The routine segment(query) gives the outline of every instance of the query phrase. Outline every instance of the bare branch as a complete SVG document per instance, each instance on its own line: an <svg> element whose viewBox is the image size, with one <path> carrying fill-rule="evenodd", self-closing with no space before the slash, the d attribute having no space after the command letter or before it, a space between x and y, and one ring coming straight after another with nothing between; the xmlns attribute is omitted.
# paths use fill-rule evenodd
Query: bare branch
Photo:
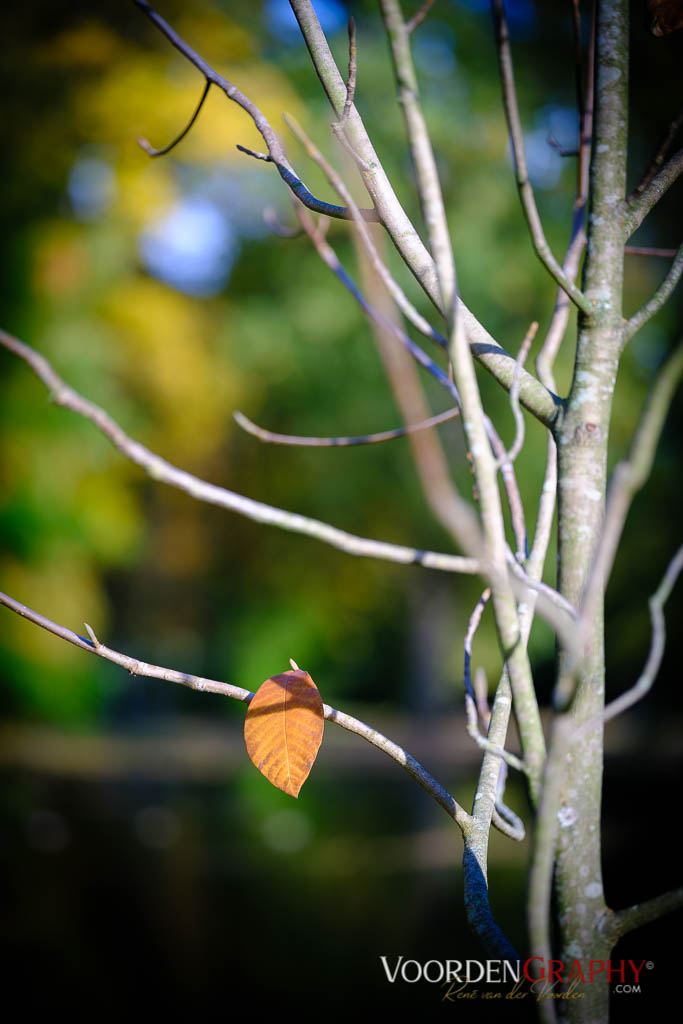
<svg viewBox="0 0 683 1024"><path fill-rule="evenodd" d="M562 821L571 822L571 808L562 809L562 791L571 725L568 715L560 715L555 720L549 745L549 751L543 774L542 794L535 827L535 834L529 878L529 886L527 904L527 918L532 954L546 962L552 957L551 926L551 904L553 873L559 829ZM543 1019L555 1020L552 1012Z"/></svg>
<svg viewBox="0 0 683 1024"><path fill-rule="evenodd" d="M311 219L300 206L297 210L297 215L304 230L311 240L322 259L352 295L358 304L371 321L378 323L389 329L419 364L423 366L449 393L459 403L458 391L448 376L400 327L369 304L341 264L335 251L316 229Z"/></svg>
<svg viewBox="0 0 683 1024"><path fill-rule="evenodd" d="M382 432L358 436L322 437L307 437L275 433L264 429L251 421L239 411L233 413L234 420L246 431L265 443L291 446L310 447L339 447L375 444L403 437L416 432L430 428L451 420L459 415L459 409L455 407L421 422Z"/></svg>
<svg viewBox="0 0 683 1024"><path fill-rule="evenodd" d="M304 146L311 157L322 169L330 182L352 213L360 240L374 270L390 295L407 318L427 336L446 348L446 339L429 325L409 301L390 273L380 256L367 225L361 219L353 199L341 178L294 119L285 116L286 122ZM526 532L523 507L511 461L505 457L505 449L490 419L485 417L486 429L493 449L499 460L518 549L526 554ZM391 323L390 329L396 333L396 326L391 318L384 316ZM522 367L517 367L515 371L518 379ZM347 276L341 278L348 288ZM453 396L457 397L457 392L453 390Z"/></svg>
<svg viewBox="0 0 683 1024"><path fill-rule="evenodd" d="M0 331L0 344L24 360L49 389L56 404L68 408L91 421L123 455L138 465L153 479L184 491L196 499L228 509L255 521L316 538L350 554L381 559L404 564L416 564L444 571L476 574L482 569L478 559L439 553L358 537L324 522L274 507L205 481L174 466L133 439L101 408L80 395L60 378L45 358L23 343Z"/></svg>
<svg viewBox="0 0 683 1024"><path fill-rule="evenodd" d="M585 106L583 90L583 65L580 12L579 0L572 0L572 17L574 48L575 79L578 119L578 147L576 151L576 156L580 154L584 134ZM579 160L577 172L577 193L582 196L585 192L584 169L583 162ZM568 154L562 152L563 156Z"/></svg>
<svg viewBox="0 0 683 1024"><path fill-rule="evenodd" d="M168 154L188 133L194 124L199 114L208 95L212 82L207 78L202 94L197 106L188 123L174 140L165 147L160 149L156 149L152 147L148 140L142 137L137 140L140 147L151 157L157 157Z"/></svg>
<svg viewBox="0 0 683 1024"><path fill-rule="evenodd" d="M645 484L651 470L656 449L670 404L683 371L683 340L674 351L659 372L633 437L627 459L619 463L613 471L608 494L604 522L600 542L594 558L583 601L581 612L582 623L589 623L597 601L607 584L617 548L634 494Z"/></svg>
<svg viewBox="0 0 683 1024"><path fill-rule="evenodd" d="M517 100L507 24L503 0L493 0L493 10L504 104L508 126L519 193L535 251L542 263L579 309L586 313L591 313L592 305L585 295L565 273L555 259L546 240L528 173L522 129Z"/></svg>
<svg viewBox="0 0 683 1024"><path fill-rule="evenodd" d="M348 119L351 108L354 102L356 84L357 66L356 31L354 18L350 16L348 24L349 46L349 71L347 85L347 93L341 118L339 122L339 127L343 128Z"/></svg>
<svg viewBox="0 0 683 1024"><path fill-rule="evenodd" d="M511 408L516 426L516 432L511 448L507 451L498 465L502 465L507 462L513 463L519 454L523 446L525 433L525 427L524 418L519 405L519 374L524 365L530 348L539 326L538 322L534 321L530 326L520 348L516 361L513 382L509 395ZM522 557L526 557L527 553L525 547L521 552Z"/></svg>
<svg viewBox="0 0 683 1024"><path fill-rule="evenodd" d="M660 667L665 648L666 634L663 608L683 567L683 547L681 547L669 564L660 585L650 598L649 604L652 626L652 637L650 651L643 671L633 687L612 701L606 706L603 717L604 722L610 720L640 700L648 693L652 686Z"/></svg>
<svg viewBox="0 0 683 1024"><path fill-rule="evenodd" d="M295 119L287 115L283 115L287 125L304 147L307 153L322 170L330 183L350 211L359 237L373 268L382 283L400 310L406 317L421 333L435 342L446 351L448 346L446 338L431 325L412 304L383 261L380 257L371 232L344 181L304 131Z"/></svg>
<svg viewBox="0 0 683 1024"><path fill-rule="evenodd" d="M282 223L279 219L276 211L273 207L269 206L263 209L263 220L273 233L280 237L289 239L299 237L303 232L302 227L290 227Z"/></svg>
<svg viewBox="0 0 683 1024"><path fill-rule="evenodd" d="M565 149L553 135L550 132L547 136L547 143L560 154L563 158L576 157L580 154L578 148L572 149Z"/></svg>
<svg viewBox="0 0 683 1024"><path fill-rule="evenodd" d="M678 250L666 276L650 300L625 323L623 331L623 345L662 308L674 290L683 275L683 243Z"/></svg>
<svg viewBox="0 0 683 1024"><path fill-rule="evenodd" d="M254 696L252 692L234 685L150 664L113 650L98 641L90 628L86 627L93 637L90 641L55 623L0 591L0 603L29 621L79 648L127 669L130 674L173 682L201 692L211 692L249 703ZM424 768L421 764L397 744L354 717L323 703L324 718L360 736L395 761L411 775L465 832L471 820L470 816L455 800Z"/></svg>
<svg viewBox="0 0 683 1024"><path fill-rule="evenodd" d="M640 181L627 198L628 204L642 194L664 162L672 144L683 122L683 106L672 121L656 149L651 160Z"/></svg>
<svg viewBox="0 0 683 1024"><path fill-rule="evenodd" d="M655 921L669 913L683 908L683 887L681 887L617 912L612 919L612 929L615 939L650 922Z"/></svg>
<svg viewBox="0 0 683 1024"><path fill-rule="evenodd" d="M626 246L623 252L627 255L638 255L659 258L668 258L673 259L677 254L678 250L674 249L633 246Z"/></svg>
<svg viewBox="0 0 683 1024"><path fill-rule="evenodd" d="M483 592L470 616L464 642L464 659L463 682L465 695L470 698L476 721L477 704L471 678L471 657L472 641L480 622L486 605L491 595L491 590L487 587Z"/></svg>
<svg viewBox="0 0 683 1024"><path fill-rule="evenodd" d="M239 105L250 117L266 143L268 155L255 153L242 147L238 147L244 152L262 159L269 159L276 167L282 178L296 197L311 210L329 217L341 219L350 219L348 210L325 202L313 196L296 174L286 156L279 140L262 111L232 83L217 72L189 46L145 0L133 0L136 4L156 26L175 48L204 75L207 83L216 85L228 98ZM376 221L380 219L376 210L363 210L362 214L367 220Z"/></svg>
<svg viewBox="0 0 683 1024"><path fill-rule="evenodd" d="M564 289L559 286L553 313L546 336L536 359L536 368L539 378L545 386L554 391L556 387L552 367L566 332L570 310L570 300ZM571 237L563 267L564 271L573 281L576 277L586 239L583 223L583 208L574 213Z"/></svg>
<svg viewBox="0 0 683 1024"><path fill-rule="evenodd" d="M627 205L624 219L625 241L634 233L654 206L666 193L683 171L683 147L676 152L648 184L641 193L633 197Z"/></svg>
<svg viewBox="0 0 683 1024"><path fill-rule="evenodd" d="M421 6L411 18L406 23L407 32L412 34L419 25L424 21L432 6L433 6L434 0L424 0Z"/></svg>
<svg viewBox="0 0 683 1024"><path fill-rule="evenodd" d="M411 155L415 169L418 193L428 233L431 252L435 264L441 299L441 307L450 331L457 316L457 289L454 258L436 162L419 98L419 90L410 48L410 38L398 0L380 0L380 7L390 45L400 103L406 127Z"/></svg>
<svg viewBox="0 0 683 1024"><path fill-rule="evenodd" d="M351 109L345 130L352 150L358 161L361 175L381 220L406 265L437 308L441 308L439 287L434 262L399 202L369 138L355 106ZM290 0L316 71L336 116L340 116L345 103L346 89L310 0ZM460 299L457 307L474 356L507 391L511 387L514 359L492 336ZM526 371L522 375L520 403L545 425L550 426L556 422L562 411L562 402Z"/></svg>

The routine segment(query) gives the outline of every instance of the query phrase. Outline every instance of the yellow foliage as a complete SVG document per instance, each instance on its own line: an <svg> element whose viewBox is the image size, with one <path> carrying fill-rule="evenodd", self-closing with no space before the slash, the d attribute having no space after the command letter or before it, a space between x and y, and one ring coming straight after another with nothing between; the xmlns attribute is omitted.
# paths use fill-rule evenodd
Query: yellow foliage
<svg viewBox="0 0 683 1024"><path fill-rule="evenodd" d="M3 581L7 591L29 606L77 633L84 636L83 617L87 619L96 631L105 634L107 625L107 605L94 569L75 557L73 550L66 548L59 552L52 551L50 558L38 564L22 564L8 560L2 564ZM87 656L76 648L27 623L24 628L13 630L13 647L16 652L31 660L38 670L41 666L51 670L55 667L65 667ZM37 690L41 687L39 674L30 681L30 689ZM82 680L76 679L73 686L82 688Z"/></svg>
<svg viewBox="0 0 683 1024"><path fill-rule="evenodd" d="M170 458L199 460L216 451L222 443L226 420L231 409L237 405L241 391L239 378L217 372L217 353L211 350L210 339L214 333L214 324L196 302L151 279L139 277L120 283L112 289L106 301L104 312L117 329L125 350L123 363L130 367L130 379L158 420L158 438L148 440L151 445L158 443Z"/></svg>

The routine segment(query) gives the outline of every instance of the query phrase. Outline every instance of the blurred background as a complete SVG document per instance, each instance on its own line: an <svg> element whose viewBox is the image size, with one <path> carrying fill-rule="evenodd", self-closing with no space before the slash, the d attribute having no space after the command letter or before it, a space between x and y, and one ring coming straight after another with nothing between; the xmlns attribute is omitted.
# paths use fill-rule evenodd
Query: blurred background
<svg viewBox="0 0 683 1024"><path fill-rule="evenodd" d="M2 15L3 185L0 200L2 326L44 353L68 382L103 407L133 436L186 470L260 500L322 519L360 535L448 551L451 541L427 510L406 439L364 448L307 450L269 447L241 432L231 417L236 408L271 430L347 436L401 425L369 325L305 238L277 238L263 222L264 207L293 225L291 204L274 167L245 158L234 146L264 148L249 118L214 89L189 136L167 157L152 161L135 143L139 135L162 147L179 132L201 95L202 78L128 1L25 2ZM365 1006L372 1010L412 1004L422 1013L441 1012L435 986L387 986L378 957L481 959L484 952L466 928L462 899L459 832L392 761L332 725L297 804L261 779L242 747L243 704L129 675L0 610L3 963L26 1008L128 1007L145 999L191 1011L259 993L264 1005ZM80 634L85 619L108 646L150 662L255 688L294 659L312 674L326 702L352 712L405 746L468 807L478 764L462 716L462 649L465 627L480 588L468 578L350 557L313 540L257 525L149 481L86 422L53 406L29 368L1 352L0 571L3 591ZM415 38L415 57L446 194L463 297L492 333L515 353L532 319L548 326L555 289L531 252L511 170L487 2L439 0ZM608 728L604 828L607 898L618 907L680 883L676 844L650 843L641 815L669 812L681 766L680 644L675 628L657 684L646 702ZM260 106L283 138L295 167L316 195L336 199L281 121L282 111L293 113L340 168L344 164L328 130L331 116L286 1L165 0L159 10L194 48ZM568 236L576 169L546 142L549 133L572 149L576 132L570 6L515 0L508 7L529 162L548 238L559 256ZM678 403L672 411L647 491L634 504L608 594L608 687L612 696L634 683L647 654L650 632L647 602L679 540ZM358 22L358 107L404 205L421 226L385 44L374 3L322 0L315 5L341 68L346 66L348 13ZM683 32L654 39L641 3L633 6L631 187L680 106ZM681 328L681 304L673 299L626 351L615 404L611 461L624 455L650 382ZM490 877L494 910L513 941L525 949L523 902L528 849L493 834ZM543 473L544 432L530 420L518 472L532 530ZM673 248L679 244L683 190L678 184L632 242ZM627 314L641 306L666 272L668 262L633 256L627 258ZM638 932L616 954L671 964L672 920ZM539 692L546 698L552 682L553 635L541 622L530 638ZM475 640L474 661L495 682L501 660L488 611ZM457 421L439 429L461 491L472 494ZM486 406L508 444L515 432L506 397L482 375ZM333 222L328 238L357 279L348 227ZM573 326L556 369L562 394L570 383ZM391 252L395 273L426 315L430 310ZM512 779L508 802L529 821L523 790ZM432 410L448 408L446 396L424 378ZM640 1005L663 994L663 969ZM682 607L675 593L666 611L671 625ZM549 552L545 579L554 580L554 553ZM517 1019L532 1019L531 1007L516 1007Z"/></svg>

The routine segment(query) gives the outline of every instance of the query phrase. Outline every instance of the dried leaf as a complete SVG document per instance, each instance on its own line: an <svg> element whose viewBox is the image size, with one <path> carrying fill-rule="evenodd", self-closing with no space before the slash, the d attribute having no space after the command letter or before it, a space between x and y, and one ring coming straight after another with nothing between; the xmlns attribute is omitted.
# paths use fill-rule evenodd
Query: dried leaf
<svg viewBox="0 0 683 1024"><path fill-rule="evenodd" d="M296 798L308 775L322 741L324 721L322 700L315 684L306 671L295 669L269 678L260 686L248 707L244 732L247 751L254 765L275 786Z"/></svg>

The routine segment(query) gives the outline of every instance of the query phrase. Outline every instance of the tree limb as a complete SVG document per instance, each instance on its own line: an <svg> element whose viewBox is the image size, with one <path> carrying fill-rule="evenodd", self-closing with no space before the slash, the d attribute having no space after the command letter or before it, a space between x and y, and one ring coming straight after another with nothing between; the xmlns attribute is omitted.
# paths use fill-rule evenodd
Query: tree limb
<svg viewBox="0 0 683 1024"><path fill-rule="evenodd" d="M113 650L101 643L86 623L86 629L90 636L88 640L43 616L0 591L0 603L34 624L89 653L94 654L123 668L133 675L160 679L182 685L197 691L214 693L249 703L255 694L238 686L147 663ZM432 777L420 763L397 744L363 722L323 703L324 718L358 735L383 752L407 771L465 832L471 817L440 784Z"/></svg>
<svg viewBox="0 0 683 1024"><path fill-rule="evenodd" d="M205 481L174 466L133 439L102 409L81 396L61 379L46 359L28 346L0 330L0 344L24 360L49 389L56 404L68 408L91 421L123 455L138 465L153 479L184 491L196 499L228 509L255 521L316 538L350 554L381 559L404 564L416 564L444 571L475 574L482 570L478 559L439 553L358 537L324 522L274 507Z"/></svg>
<svg viewBox="0 0 683 1024"><path fill-rule="evenodd" d="M624 345L663 307L683 275L683 243L679 248L667 274L650 300L627 321L623 329L623 341Z"/></svg>
<svg viewBox="0 0 683 1024"><path fill-rule="evenodd" d="M204 75L207 83L214 84L231 100L236 103L248 114L265 141L268 151L267 157L276 167L282 178L296 197L306 206L313 211L332 218L350 219L349 210L320 200L311 193L296 174L285 154L279 139L261 110L232 83L217 72L184 41L158 13L144 0L133 0L136 4L180 53ZM369 220L376 221L380 219L376 210L363 210L362 215ZM181 138L194 122L194 117L185 131L172 145ZM243 147L237 147L251 155L257 155ZM160 155L162 151L150 155ZM265 155L258 155L262 160Z"/></svg>
<svg viewBox="0 0 683 1024"><path fill-rule="evenodd" d="M240 427L263 442L280 445L306 447L342 447L375 444L403 437L422 430L428 429L453 419L459 415L460 409L453 408L422 421L398 428L377 433L358 436L312 437L280 434L264 429L251 421L239 411L233 412L233 417Z"/></svg>
<svg viewBox="0 0 683 1024"><path fill-rule="evenodd" d="M566 274L553 255L546 240L528 173L521 122L518 108L507 24L503 0L493 0L493 10L503 97L511 144L519 194L535 252L550 274L564 290L579 309L586 313L592 312L592 303Z"/></svg>
<svg viewBox="0 0 683 1024"><path fill-rule="evenodd" d="M654 177L643 191L635 196L626 206L626 212L624 220L625 241L634 233L654 206L666 193L683 171L683 147L677 151Z"/></svg>

